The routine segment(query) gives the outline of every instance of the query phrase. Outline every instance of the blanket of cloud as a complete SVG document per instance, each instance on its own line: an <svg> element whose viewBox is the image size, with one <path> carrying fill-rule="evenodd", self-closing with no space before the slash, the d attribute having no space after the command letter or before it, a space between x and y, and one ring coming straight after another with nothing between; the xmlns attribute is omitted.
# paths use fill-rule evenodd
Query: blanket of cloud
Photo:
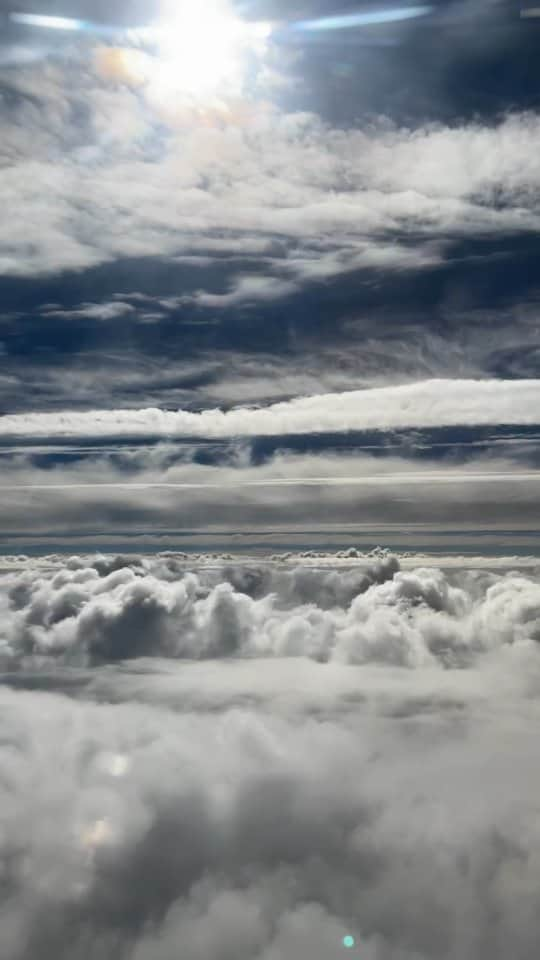
<svg viewBox="0 0 540 960"><path fill-rule="evenodd" d="M182 555L61 557L16 562L0 579L2 649L0 821L0 955L8 960L250 960L338 960L346 934L356 937L355 955L377 960L531 960L540 936L540 822L537 730L540 689L540 571L401 569L396 557L382 553L361 567L236 563L227 559L196 565Z"/></svg>
<svg viewBox="0 0 540 960"><path fill-rule="evenodd" d="M129 446L108 445L28 447L20 444L1 449L0 531L4 551L24 552L48 537L47 553L57 548L51 544L70 543L70 552L92 548L122 551L130 543L140 551L151 536L159 549L224 550L236 552L256 543L275 553L295 546L327 550L345 546L370 546L382 540L397 549L448 551L451 536L459 554L470 548L477 554L481 535L484 552L489 531L497 553L514 553L518 546L534 554L538 548L538 443L535 429L530 436L513 436L507 446L489 442L486 450L456 433L443 448L417 437L382 436L380 451L353 437L351 450L344 447L347 437L316 438L313 451L301 452L284 449L286 437L279 437L266 455L244 441L214 448L208 444Z"/></svg>

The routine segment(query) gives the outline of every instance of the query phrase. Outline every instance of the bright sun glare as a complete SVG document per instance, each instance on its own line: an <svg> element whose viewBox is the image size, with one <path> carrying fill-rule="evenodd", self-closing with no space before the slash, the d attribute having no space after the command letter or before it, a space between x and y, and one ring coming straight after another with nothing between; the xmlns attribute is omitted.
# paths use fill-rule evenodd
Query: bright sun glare
<svg viewBox="0 0 540 960"><path fill-rule="evenodd" d="M213 96L237 96L241 94L247 66L248 53L259 51L269 33L269 25L262 23L248 23L235 16L227 3L214 0L202 4L187 1L180 4L176 3L174 11L169 16L165 11L161 21L152 28L152 37L157 49L157 63L153 72L152 84L164 95L177 93L201 100Z"/></svg>

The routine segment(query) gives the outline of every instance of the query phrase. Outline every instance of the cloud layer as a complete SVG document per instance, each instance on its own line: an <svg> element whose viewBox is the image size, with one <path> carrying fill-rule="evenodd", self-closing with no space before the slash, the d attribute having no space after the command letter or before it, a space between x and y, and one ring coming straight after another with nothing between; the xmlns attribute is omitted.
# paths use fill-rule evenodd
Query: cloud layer
<svg viewBox="0 0 540 960"><path fill-rule="evenodd" d="M478 542L470 541L475 533L503 553L513 553L521 546L534 551L538 529L535 519L539 490L537 439L510 438L506 446L479 448L450 441L437 460L435 446L423 450L421 437L390 438L383 433L379 447L339 449L346 438L334 437L336 448L314 447L304 453L280 448L286 439L278 437L266 456L257 456L256 447L243 442L212 446L208 443L140 445L108 443L4 447L0 507L0 527L4 544L18 543L18 551L42 541L73 543L72 550L80 549L78 542L122 549L139 538L151 537L154 545L240 551L256 544L272 552L296 545L326 549L384 541L398 548L427 550L429 544L446 553L452 541L460 553L470 545L478 553ZM416 445L421 456L412 456Z"/></svg>
<svg viewBox="0 0 540 960"><path fill-rule="evenodd" d="M385 430L413 427L460 425L538 424L540 405L540 380L494 381L431 380L414 384L306 397L258 408L238 408L227 411L216 409L197 412L151 409L14 414L0 417L0 437L162 437L185 436L215 438L241 436L276 436L290 434L317 433L370 429Z"/></svg>
<svg viewBox="0 0 540 960"><path fill-rule="evenodd" d="M70 60L25 65L9 78L11 106L0 118L2 176L0 202L4 213L0 244L0 274L16 276L42 275L87 268L126 257L238 254L259 257L258 277L239 268L227 292L198 292L194 302L216 306L287 295L298 284L331 278L364 268L419 268L441 261L440 240L537 232L539 227L537 155L540 147L540 123L534 113L510 114L492 128L475 124L453 127L388 128L383 122L352 130L334 129L311 113L287 112L261 101L244 110L237 109L225 124L188 121L174 103L156 103L147 91L128 86L100 73L99 59L85 62Z"/></svg>
<svg viewBox="0 0 540 960"><path fill-rule="evenodd" d="M3 759L0 851L3 891L0 949L7 960L99 960L174 960L237 960L339 960L344 934L355 935L358 952L372 960L473 960L529 960L538 938L539 849L536 759L537 702L540 691L540 583L535 573L444 572L430 567L403 572L391 556L363 569L222 563L194 567L177 555L150 558L95 557L20 563L1 578L4 683L0 690Z"/></svg>

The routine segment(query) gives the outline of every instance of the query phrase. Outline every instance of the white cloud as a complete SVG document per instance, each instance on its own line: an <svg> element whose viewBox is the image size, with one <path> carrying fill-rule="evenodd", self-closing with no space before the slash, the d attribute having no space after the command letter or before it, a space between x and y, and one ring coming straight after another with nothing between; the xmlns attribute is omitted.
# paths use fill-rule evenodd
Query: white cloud
<svg viewBox="0 0 540 960"><path fill-rule="evenodd" d="M539 937L540 838L535 798L538 791L537 724L540 665L537 635L540 586L536 577L472 572L446 576L434 568L384 575L363 583L361 572L236 566L191 570L165 555L134 562L49 558L47 569L33 562L0 580L3 637L21 656L40 651L40 658L4 676L0 696L3 744L0 851L4 894L1 907L0 952L10 960L28 960L37 953L46 960L172 959L180 951L184 960L335 960L343 954L342 937L350 933L367 960L506 960L531 960ZM61 666L71 641L73 652L146 653L147 658L92 669ZM180 655L207 658L179 663L158 656L170 642ZM320 650L331 655L327 663L312 660Z"/></svg>
<svg viewBox="0 0 540 960"><path fill-rule="evenodd" d="M161 410L157 409L64 411L57 413L22 413L0 417L0 437L87 437L188 436L213 438L243 436L298 434L370 429L387 430L411 427L434 427L460 425L537 424L539 419L540 401L540 380L444 380L440 379L393 387L384 387L340 393L308 396L257 408L212 409L199 412Z"/></svg>
<svg viewBox="0 0 540 960"><path fill-rule="evenodd" d="M515 643L531 650L540 636L540 587L531 574L485 575L479 580L472 574L462 574L455 585L437 569L421 568L400 572L396 557L388 556L371 565L347 572L311 569L256 568L224 568L217 575L184 573L184 562L137 561L131 566L126 558L111 572L71 560L71 569L33 575L20 571L4 577L4 658L7 663L60 660L81 666L147 656L200 659L228 656L304 656L321 661L391 664L407 668L468 667L484 655ZM5 604L10 597L13 611Z"/></svg>
<svg viewBox="0 0 540 960"><path fill-rule="evenodd" d="M246 276L236 277L227 293L217 294L204 291L197 291L192 295L187 295L181 299L183 303L193 303L199 306L208 307L229 307L237 304L279 299L297 292L298 287L288 281L269 276Z"/></svg>
<svg viewBox="0 0 540 960"><path fill-rule="evenodd" d="M433 246L425 243L420 250L395 243L381 243L359 243L348 249L327 252L320 250L305 251L284 261L267 259L266 264L268 269L275 271L277 275L238 275L233 278L228 292L220 294L202 290L181 297L181 303L192 303L204 307L218 307L228 308L232 306L280 299L298 292L303 281L324 280L367 268L382 268L399 269L418 268L440 263L440 252ZM177 262L184 262L186 258L176 257Z"/></svg>
<svg viewBox="0 0 540 960"><path fill-rule="evenodd" d="M433 239L539 230L540 214L537 204L539 176L535 159L540 147L540 120L532 114L510 115L495 126L427 127L410 130L375 126L346 131L329 128L311 114L285 114L262 106L244 126L234 122L221 128L194 124L170 129L157 150L159 119L134 91L108 86L88 69L36 64L21 68L17 84L24 96L19 113L1 122L0 131L4 161L0 198L4 214L0 234L0 271L6 274L29 275L84 268L120 257L231 253L258 254L282 247L274 293L279 294L282 267L297 282L339 274L365 266L412 267L437 262L441 255ZM89 109L88 123L74 128L71 105L83 96Z"/></svg>

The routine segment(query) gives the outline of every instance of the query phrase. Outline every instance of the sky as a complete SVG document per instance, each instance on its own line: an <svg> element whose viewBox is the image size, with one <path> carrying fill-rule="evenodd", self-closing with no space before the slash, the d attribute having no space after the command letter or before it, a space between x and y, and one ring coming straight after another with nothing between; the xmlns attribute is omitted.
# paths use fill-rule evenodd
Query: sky
<svg viewBox="0 0 540 960"><path fill-rule="evenodd" d="M251 549L290 545L334 549L347 545L464 549L479 531L501 552L534 551L538 540L540 361L537 332L539 191L538 47L540 23L533 6L500 0L440 0L429 5L352 3L207 0L206 6L193 4L36 2L17 7L3 1L0 49L0 459L1 463L0 538L5 552L117 547Z"/></svg>
<svg viewBox="0 0 540 960"><path fill-rule="evenodd" d="M540 782L538 751L540 688L540 350L538 332L540 225L540 9L530 0L237 0L48 0L0 1L0 959L14 960L532 960L540 942Z"/></svg>

